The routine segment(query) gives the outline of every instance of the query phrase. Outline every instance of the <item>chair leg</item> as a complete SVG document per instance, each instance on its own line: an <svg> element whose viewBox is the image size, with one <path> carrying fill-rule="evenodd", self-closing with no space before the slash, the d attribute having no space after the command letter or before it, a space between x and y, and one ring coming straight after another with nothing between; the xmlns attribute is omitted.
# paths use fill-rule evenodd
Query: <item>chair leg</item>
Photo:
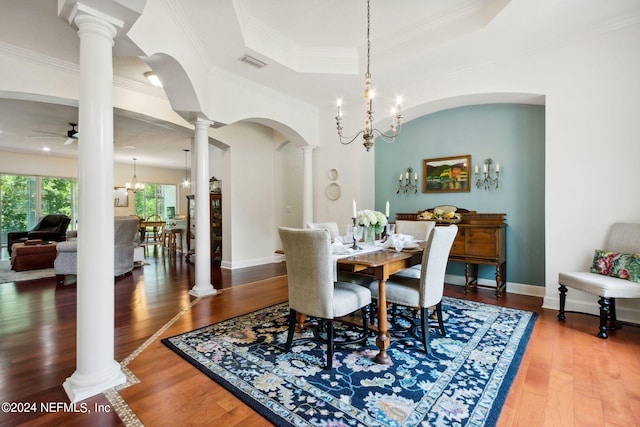
<svg viewBox="0 0 640 427"><path fill-rule="evenodd" d="M566 286L561 284L559 288L558 289L560 293L559 298L560 298L559 305L559 310L558 319L561 320L566 320L565 312L566 294L567 290Z"/></svg>
<svg viewBox="0 0 640 427"><path fill-rule="evenodd" d="M292 309L290 309L289 318L289 323L287 339L285 346L285 352L289 352L291 350L293 338L296 327L296 311Z"/></svg>
<svg viewBox="0 0 640 427"><path fill-rule="evenodd" d="M333 321L328 319L327 326L327 363L325 369L330 370L332 369L332 362L334 350L334 342Z"/></svg>
<svg viewBox="0 0 640 427"><path fill-rule="evenodd" d="M363 334L364 340L363 338L364 345L366 345L367 337L368 339L369 327L369 313L370 309L369 305L366 305L361 308L363 323Z"/></svg>
<svg viewBox="0 0 640 427"><path fill-rule="evenodd" d="M442 336L446 336L446 333L443 320L442 311L442 303L440 302L436 304L436 310L435 310L437 314L438 322L440 330Z"/></svg>
<svg viewBox="0 0 640 427"><path fill-rule="evenodd" d="M600 309L600 321L599 332L597 335L599 338L606 339L608 338L607 329L607 323L609 316L609 309L610 303L609 298L600 297L599 301Z"/></svg>
<svg viewBox="0 0 640 427"><path fill-rule="evenodd" d="M425 353L429 353L428 349L429 347L429 332L428 315L429 315L427 307L421 307L421 315L420 317L422 333L422 339L424 347Z"/></svg>

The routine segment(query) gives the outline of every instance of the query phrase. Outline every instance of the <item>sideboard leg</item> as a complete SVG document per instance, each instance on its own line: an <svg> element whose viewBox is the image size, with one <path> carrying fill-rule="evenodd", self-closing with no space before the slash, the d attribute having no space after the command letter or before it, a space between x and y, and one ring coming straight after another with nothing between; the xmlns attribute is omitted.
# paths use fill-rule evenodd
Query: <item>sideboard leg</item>
<svg viewBox="0 0 640 427"><path fill-rule="evenodd" d="M471 266L467 263L465 263L465 294L467 294L469 290L469 285L470 281L469 266Z"/></svg>

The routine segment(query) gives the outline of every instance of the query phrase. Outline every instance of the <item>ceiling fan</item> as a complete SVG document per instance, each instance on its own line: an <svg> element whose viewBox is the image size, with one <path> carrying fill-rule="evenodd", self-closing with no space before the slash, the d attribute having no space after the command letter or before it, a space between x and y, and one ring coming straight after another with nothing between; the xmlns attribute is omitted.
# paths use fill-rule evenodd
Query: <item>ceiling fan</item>
<svg viewBox="0 0 640 427"><path fill-rule="evenodd" d="M38 130L33 130L33 132L41 133L48 135L38 136L30 136L30 138L65 138L64 145L68 145L78 140L79 134L77 128L78 125L75 123L69 123L71 129L67 131L67 135L50 132Z"/></svg>

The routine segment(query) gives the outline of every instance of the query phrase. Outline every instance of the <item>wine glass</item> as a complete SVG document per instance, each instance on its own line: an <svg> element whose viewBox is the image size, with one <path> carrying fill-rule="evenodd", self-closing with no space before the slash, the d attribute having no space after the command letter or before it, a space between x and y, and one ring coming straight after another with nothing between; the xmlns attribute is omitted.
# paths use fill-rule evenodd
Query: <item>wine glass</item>
<svg viewBox="0 0 640 427"><path fill-rule="evenodd" d="M357 226L353 226L352 230L353 240L353 245L350 247L355 250L360 249L362 248L358 246L358 243L362 237L363 234L362 227Z"/></svg>

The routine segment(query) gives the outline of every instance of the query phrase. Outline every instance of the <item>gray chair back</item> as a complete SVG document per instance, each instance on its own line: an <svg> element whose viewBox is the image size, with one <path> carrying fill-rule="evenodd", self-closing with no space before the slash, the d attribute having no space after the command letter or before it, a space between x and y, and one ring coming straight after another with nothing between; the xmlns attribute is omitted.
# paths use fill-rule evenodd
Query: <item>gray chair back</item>
<svg viewBox="0 0 640 427"><path fill-rule="evenodd" d="M290 308L300 313L304 313L311 316L329 319L334 318L333 301L334 286L333 271L333 262L331 254L331 241L329 232L325 229L314 230L310 229L305 230L280 227L279 233L284 249L288 281L289 304Z"/></svg>
<svg viewBox="0 0 640 427"><path fill-rule="evenodd" d="M420 277L420 296L419 307L428 307L436 304L441 301L443 295L445 274L450 251L458 229L457 225L451 225L447 226L439 226L434 228L429 237L423 253L421 274Z"/></svg>
<svg viewBox="0 0 640 427"><path fill-rule="evenodd" d="M336 222L319 222L317 223L308 223L306 226L307 229L316 229L314 230L323 229L329 231L331 239L331 242L334 242L336 238L340 235L339 228Z"/></svg>
<svg viewBox="0 0 640 427"><path fill-rule="evenodd" d="M636 223L616 223L611 226L605 242L604 250L614 252L626 253L631 254L640 253L640 224Z"/></svg>
<svg viewBox="0 0 640 427"><path fill-rule="evenodd" d="M399 234L403 234L413 236L414 239L422 241L426 241L428 239L430 232L434 229L435 225L435 221L422 221L400 220L396 220L396 225L395 232Z"/></svg>

